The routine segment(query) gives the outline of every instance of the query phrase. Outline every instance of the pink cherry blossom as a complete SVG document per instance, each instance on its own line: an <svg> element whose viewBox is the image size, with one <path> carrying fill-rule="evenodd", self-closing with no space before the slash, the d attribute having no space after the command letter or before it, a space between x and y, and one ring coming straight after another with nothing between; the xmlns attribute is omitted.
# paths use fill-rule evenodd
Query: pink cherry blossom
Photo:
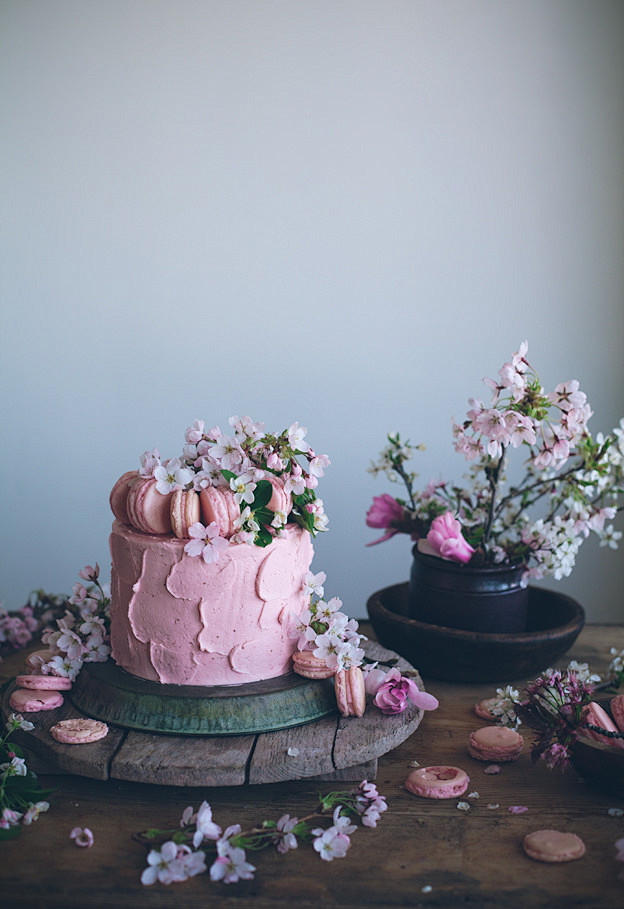
<svg viewBox="0 0 624 909"><path fill-rule="evenodd" d="M219 535L219 529L216 522L212 522L206 527L198 521L189 528L189 535L191 538L184 548L185 553L193 557L202 556L206 564L217 563L220 553L226 549L228 545L228 541Z"/></svg>
<svg viewBox="0 0 624 909"><path fill-rule="evenodd" d="M450 512L446 513L434 519L431 525L431 529L427 535L427 540L436 553L443 558L464 563L469 562L475 550L463 537L460 524Z"/></svg>
<svg viewBox="0 0 624 909"><path fill-rule="evenodd" d="M399 670L394 668L387 673L385 679L378 689L373 702L384 714L389 715L401 713L406 709L408 700L411 700L414 705L423 710L432 710L438 708L438 702L436 698L426 692L420 690L412 679L402 676Z"/></svg>

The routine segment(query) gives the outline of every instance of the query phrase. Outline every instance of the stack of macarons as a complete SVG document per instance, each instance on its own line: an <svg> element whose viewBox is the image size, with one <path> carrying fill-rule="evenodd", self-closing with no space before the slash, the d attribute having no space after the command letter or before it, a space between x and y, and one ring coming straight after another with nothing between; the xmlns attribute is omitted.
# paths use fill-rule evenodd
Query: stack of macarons
<svg viewBox="0 0 624 909"><path fill-rule="evenodd" d="M11 708L19 713L30 713L55 709L61 706L64 702L63 692L71 689L72 683L70 678L31 673L18 675L16 679L17 686L11 694L9 701Z"/></svg>
<svg viewBox="0 0 624 909"><path fill-rule="evenodd" d="M206 525L217 523L220 536L228 539L236 532L241 510L234 497L234 492L228 487L209 487L200 491L183 489L167 493L159 493L155 477L143 477L136 471L130 471L123 474L115 484L110 494L109 500L112 512L118 520L146 534L168 534L172 532L180 539L189 538L189 529L193 524L201 521ZM275 476L266 476L274 490L267 507L272 511L287 516L292 509L292 496L286 492L283 479Z"/></svg>

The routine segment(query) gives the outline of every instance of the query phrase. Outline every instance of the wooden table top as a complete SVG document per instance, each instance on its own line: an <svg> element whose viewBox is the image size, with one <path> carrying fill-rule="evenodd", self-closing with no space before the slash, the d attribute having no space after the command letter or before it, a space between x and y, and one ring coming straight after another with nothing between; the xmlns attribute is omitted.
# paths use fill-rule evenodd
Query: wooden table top
<svg viewBox="0 0 624 909"><path fill-rule="evenodd" d="M270 849L247 856L257 869L254 880L228 885L212 883L206 873L180 884L143 886L139 877L146 864L146 851L131 835L152 826L176 826L185 807L208 800L221 827L240 822L245 829L287 812L300 817L314 810L318 792L328 792L334 785L307 780L255 786L200 789L93 780L71 776L43 776L43 785L59 786L50 799L51 809L16 839L0 844L0 903L5 909L67 907L168 907L212 905L259 909L301 907L503 906L513 908L624 907L624 881L617 877L623 866L615 860L614 842L624 836L624 816L609 815L609 808L624 808L624 800L599 793L582 782L574 770L550 773L543 764L531 765L527 747L517 763L504 765L499 775L485 775L483 765L466 755L468 733L482 724L471 710L475 702L494 693L495 686L425 681L427 689L439 698L440 709L426 715L417 731L397 748L380 758L376 785L389 804L376 829L357 827L347 858L324 863L308 844L283 856ZM421 765L446 763L464 768L471 778L470 792L479 792L468 811L457 810L457 800L434 801L413 797L402 786L414 760ZM522 843L525 833L544 828L575 832L586 842L587 852L582 860L558 865L537 863L524 856ZM590 663L592 670L603 673L610 659L609 648L624 649L624 626L588 625L561 665L573 658ZM68 837L75 826L88 826L96 839L91 849L78 849ZM5 679L20 671L24 658L7 658L0 668ZM508 812L512 804L528 807L523 815Z"/></svg>

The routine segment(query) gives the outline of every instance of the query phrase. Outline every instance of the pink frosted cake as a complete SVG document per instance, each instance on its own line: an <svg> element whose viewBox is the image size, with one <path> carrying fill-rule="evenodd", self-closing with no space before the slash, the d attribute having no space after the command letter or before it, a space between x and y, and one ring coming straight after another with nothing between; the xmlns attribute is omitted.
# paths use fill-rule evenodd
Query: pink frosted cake
<svg viewBox="0 0 624 909"><path fill-rule="evenodd" d="M279 676L289 670L298 639L298 617L307 611L310 599L306 581L313 555L311 536L326 528L327 520L315 490L329 458L315 455L304 439L305 431L295 423L279 435L266 434L262 425L232 417L232 435L225 435L216 427L206 431L200 420L187 430L183 456L163 462L156 450L143 454L140 470L123 474L112 490L110 500L115 519L111 535L111 654L118 665L135 676L168 684L209 686L240 684Z"/></svg>

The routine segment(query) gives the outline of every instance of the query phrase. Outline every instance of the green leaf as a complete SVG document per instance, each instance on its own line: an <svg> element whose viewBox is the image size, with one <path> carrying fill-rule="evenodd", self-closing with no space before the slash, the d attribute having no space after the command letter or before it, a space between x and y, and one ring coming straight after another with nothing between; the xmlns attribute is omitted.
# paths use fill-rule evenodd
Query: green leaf
<svg viewBox="0 0 624 909"><path fill-rule="evenodd" d="M257 484L254 493L254 500L253 504L254 510L257 514L258 509L263 508L268 505L273 493L273 488L271 484L268 480L260 480Z"/></svg>
<svg viewBox="0 0 624 909"><path fill-rule="evenodd" d="M270 545L273 540L273 537L266 527L262 526L256 535L255 544L264 547Z"/></svg>
<svg viewBox="0 0 624 909"><path fill-rule="evenodd" d="M0 829L0 841L12 839L20 835L21 831L21 825L10 826L8 829Z"/></svg>

